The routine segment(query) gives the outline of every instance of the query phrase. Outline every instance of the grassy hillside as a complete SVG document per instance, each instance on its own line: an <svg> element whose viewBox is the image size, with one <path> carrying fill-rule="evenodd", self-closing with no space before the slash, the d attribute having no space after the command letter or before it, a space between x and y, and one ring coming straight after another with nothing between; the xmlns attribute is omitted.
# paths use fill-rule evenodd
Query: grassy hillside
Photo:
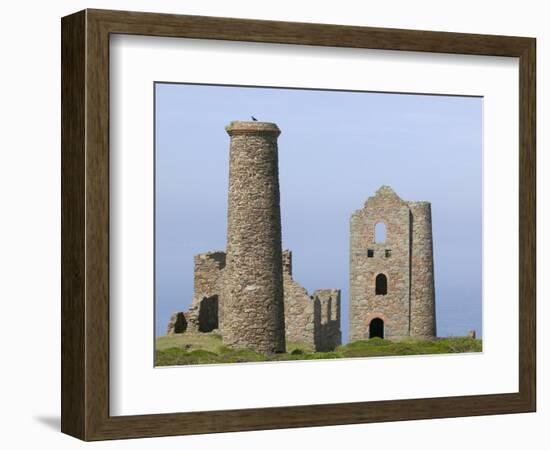
<svg viewBox="0 0 550 450"><path fill-rule="evenodd" d="M407 340L396 342L376 338L364 341L358 341L337 347L333 352L314 352L312 348L303 344L287 343L287 353L268 356L254 351L230 349L222 344L221 336L215 333L203 333L198 334L186 333L176 335L157 337L156 348L155 365L162 366L198 364L211 364L268 361L302 360L365 357L457 353L482 352L482 341L463 337L441 338L434 340Z"/></svg>

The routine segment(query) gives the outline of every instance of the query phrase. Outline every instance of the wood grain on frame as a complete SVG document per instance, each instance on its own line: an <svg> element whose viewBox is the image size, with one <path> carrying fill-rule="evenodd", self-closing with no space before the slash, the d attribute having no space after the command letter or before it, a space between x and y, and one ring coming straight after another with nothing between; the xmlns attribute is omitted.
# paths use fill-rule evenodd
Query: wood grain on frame
<svg viewBox="0 0 550 450"><path fill-rule="evenodd" d="M536 278L535 175L535 39L530 38L283 22L99 10L87 10L62 18L62 408L62 431L84 440L96 440L345 424L535 411L536 405L536 381L535 282ZM131 416L109 417L109 37L112 33L307 45L519 57L520 64L520 136L519 149L520 173L519 344L519 393L283 407Z"/></svg>

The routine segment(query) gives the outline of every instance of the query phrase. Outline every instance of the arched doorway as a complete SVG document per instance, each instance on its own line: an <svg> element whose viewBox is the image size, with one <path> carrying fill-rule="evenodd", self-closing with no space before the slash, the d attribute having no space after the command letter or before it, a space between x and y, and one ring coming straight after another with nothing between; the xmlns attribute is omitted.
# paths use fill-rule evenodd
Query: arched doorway
<svg viewBox="0 0 550 450"><path fill-rule="evenodd" d="M373 318L375 319L372 319L369 325L369 338L371 338L378 337L383 339L384 337L384 323L382 319L378 318Z"/></svg>

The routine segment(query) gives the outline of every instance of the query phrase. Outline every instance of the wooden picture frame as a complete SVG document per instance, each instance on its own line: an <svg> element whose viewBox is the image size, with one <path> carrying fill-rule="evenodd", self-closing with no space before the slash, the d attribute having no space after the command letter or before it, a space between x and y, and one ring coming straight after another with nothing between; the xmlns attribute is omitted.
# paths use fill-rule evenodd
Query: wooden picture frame
<svg viewBox="0 0 550 450"><path fill-rule="evenodd" d="M532 38L298 23L99 10L86 10L62 18L62 352L62 432L86 440L114 439L331 425L526 412L536 411L536 259L535 56L536 40ZM297 406L128 416L109 416L109 35L118 33L139 35L391 50L519 57L519 133L519 277L519 391L514 393Z"/></svg>

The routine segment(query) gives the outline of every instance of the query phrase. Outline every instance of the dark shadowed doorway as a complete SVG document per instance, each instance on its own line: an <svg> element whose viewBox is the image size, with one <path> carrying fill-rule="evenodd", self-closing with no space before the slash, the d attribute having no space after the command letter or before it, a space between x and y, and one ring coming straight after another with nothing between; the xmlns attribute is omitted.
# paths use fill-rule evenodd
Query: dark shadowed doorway
<svg viewBox="0 0 550 450"><path fill-rule="evenodd" d="M369 327L369 338L379 337L380 338L384 338L384 324L383 320L379 318L374 318L376 319L371 320Z"/></svg>
<svg viewBox="0 0 550 450"><path fill-rule="evenodd" d="M209 297L204 297L200 304L199 315L199 332L210 332L218 328L218 295L213 296Z"/></svg>

